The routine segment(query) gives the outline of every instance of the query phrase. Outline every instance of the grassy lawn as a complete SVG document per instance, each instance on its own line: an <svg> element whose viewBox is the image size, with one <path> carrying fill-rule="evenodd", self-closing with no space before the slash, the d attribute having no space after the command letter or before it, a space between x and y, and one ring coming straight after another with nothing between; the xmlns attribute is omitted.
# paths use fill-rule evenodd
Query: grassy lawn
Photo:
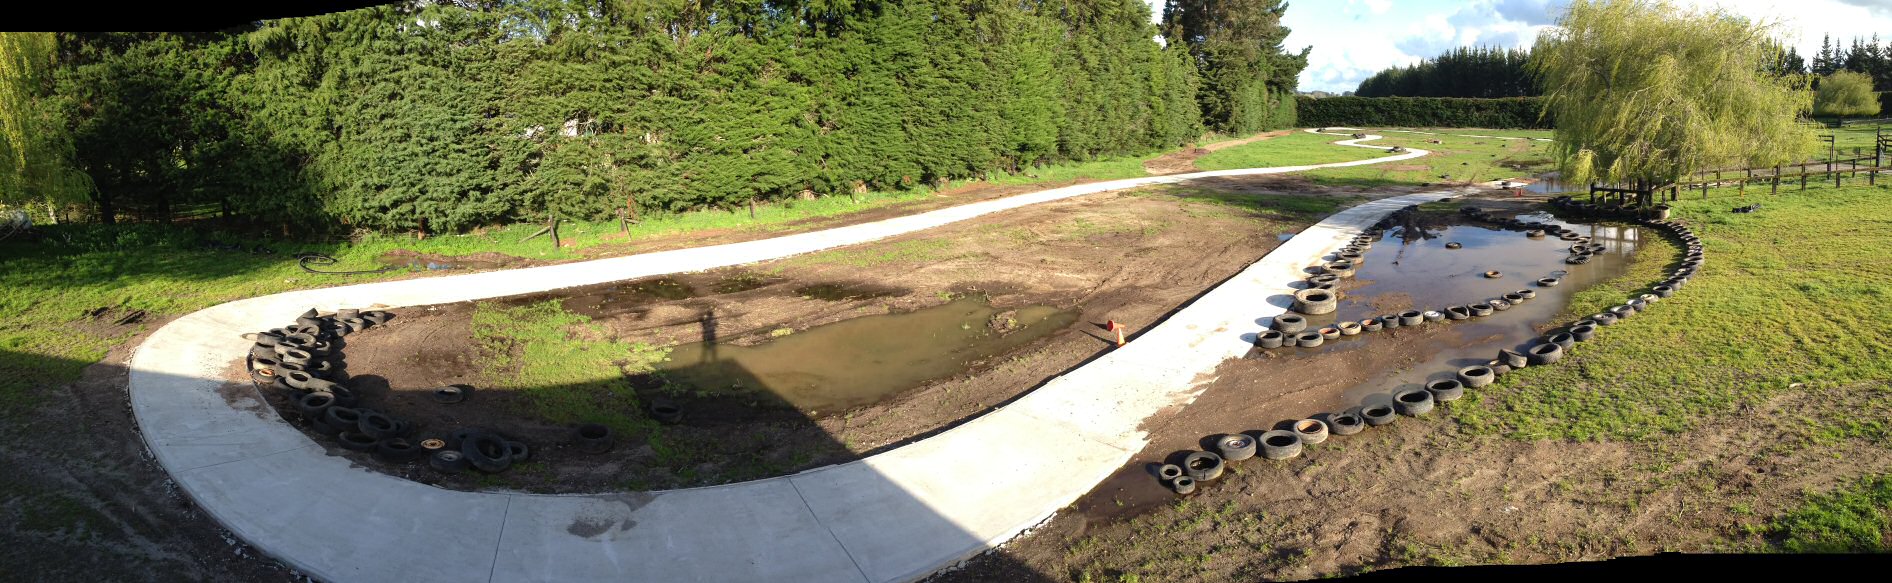
<svg viewBox="0 0 1892 583"><path fill-rule="evenodd" d="M1660 301L1653 310L1604 329L1597 339L1579 346L1561 366L1528 368L1510 375L1453 410L1459 420L1482 431L1525 439L1649 439L1685 430L1764 400L1799 383L1812 389L1848 386L1892 377L1892 262L1892 199L1886 188L1814 188L1805 193L1733 198L1727 188L1714 193L1718 198L1676 202L1677 218L1688 222L1703 239L1707 260L1698 276L1674 297ZM1638 260L1626 276L1579 293L1561 322L1596 313L1646 291L1671 264L1677 250L1667 239L1644 243L1643 256L1660 260ZM1807 432L1886 434L1891 418L1808 419ZM1762 204L1761 212L1734 215L1729 208L1754 202Z"/></svg>
<svg viewBox="0 0 1892 583"><path fill-rule="evenodd" d="M1196 166L1204 170L1219 170L1260 167L1291 166L1370 159L1390 155L1383 149L1376 149L1333 146L1332 142L1350 139L1343 136L1333 136L1296 131L1287 135L1215 151L1195 160Z"/></svg>
<svg viewBox="0 0 1892 583"><path fill-rule="evenodd" d="M1880 475L1827 494L1812 496L1799 507L1775 517L1770 521L1769 534L1777 538L1781 551L1807 553L1851 553L1884 552L1892 548L1892 475Z"/></svg>
<svg viewBox="0 0 1892 583"><path fill-rule="evenodd" d="M1479 182L1508 178L1529 177L1554 169L1547 142L1464 137L1447 134L1454 133L1525 137L1549 137L1548 131L1506 130L1438 130L1440 135L1382 132L1385 138L1370 143L1427 150L1433 153L1422 158L1385 164L1313 170L1305 173L1318 185L1361 187Z"/></svg>

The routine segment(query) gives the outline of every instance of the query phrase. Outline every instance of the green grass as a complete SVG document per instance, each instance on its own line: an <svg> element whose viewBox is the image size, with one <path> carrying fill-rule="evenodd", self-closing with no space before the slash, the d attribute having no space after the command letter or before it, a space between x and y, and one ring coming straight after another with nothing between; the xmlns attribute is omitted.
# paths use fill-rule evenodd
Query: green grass
<svg viewBox="0 0 1892 583"><path fill-rule="evenodd" d="M1286 135L1219 150L1196 159L1195 165L1204 170L1219 170L1262 167L1294 166L1370 159L1390 155L1382 149L1359 148L1330 145L1334 142L1349 139L1343 136L1332 136L1296 131Z"/></svg>
<svg viewBox="0 0 1892 583"><path fill-rule="evenodd" d="M1768 527L1769 534L1778 541L1779 549L1788 552L1833 553L1887 552L1892 549L1892 475L1870 478L1830 493L1812 496L1798 507L1773 518Z"/></svg>
<svg viewBox="0 0 1892 583"><path fill-rule="evenodd" d="M1366 187L1478 182L1532 176L1554 169L1550 156L1548 142L1386 132L1383 139L1368 143L1390 147L1395 146L1427 150L1432 154L1417 159L1382 164L1312 170L1304 173L1319 185ZM1548 137L1548 132L1479 130L1438 130L1443 133L1465 133L1527 137ZM1428 140L1439 140L1441 144L1433 144Z"/></svg>
<svg viewBox="0 0 1892 583"><path fill-rule="evenodd" d="M485 364L482 374L487 386L524 393L538 416L557 424L602 423L621 433L654 429L656 425L647 418L625 377L648 372L670 352L668 348L612 339L586 316L565 311L558 300L513 307L494 302L477 303L471 327Z"/></svg>
<svg viewBox="0 0 1892 583"><path fill-rule="evenodd" d="M1519 439L1644 440L1691 429L1709 420L1761 403L1800 382L1809 390L1857 386L1892 377L1892 274L1892 193L1885 187L1850 186L1738 199L1718 190L1719 198L1676 202L1677 218L1692 225L1705 244L1706 261L1696 277L1674 297L1657 302L1651 310L1601 330L1596 339L1578 346L1559 365L1518 370L1466 398L1453 415L1475 432L1504 435ZM1646 291L1673 264L1677 248L1665 240L1647 243L1627 274L1579 293L1560 321L1565 323L1605 309ZM1812 432L1870 437L1884 432L1884 423L1851 423L1826 419ZM1758 201L1764 208L1752 214L1732 214L1729 208ZM1885 383L1868 386L1882 401L1892 396Z"/></svg>

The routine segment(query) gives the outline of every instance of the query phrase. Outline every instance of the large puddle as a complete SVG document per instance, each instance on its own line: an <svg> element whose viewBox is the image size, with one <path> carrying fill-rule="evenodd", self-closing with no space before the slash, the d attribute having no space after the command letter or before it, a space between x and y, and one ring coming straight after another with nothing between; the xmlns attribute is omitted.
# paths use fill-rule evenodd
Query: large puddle
<svg viewBox="0 0 1892 583"><path fill-rule="evenodd" d="M1357 320L1412 309L1425 310L1488 300L1519 289L1534 289L1537 298L1490 316L1449 323L1449 335L1432 350L1418 352L1425 359L1370 375L1367 381L1347 389L1333 406L1343 407L1389 399L1391 393L1432 380L1451 378L1459 368L1489 362L1502 349L1521 350L1541 335L1536 328L1560 314L1575 293L1626 272L1645 232L1632 225L1567 223L1545 213L1522 213L1517 218L1563 225L1605 247L1586 264L1572 265L1563 262L1572 243L1555 237L1528 239L1524 233L1475 223L1416 229L1404 227L1389 229L1367 252L1350 287L1346 285L1336 313L1308 318L1310 327L1340 320ZM1343 338L1313 349L1294 349L1289 355L1297 357L1356 349L1365 343L1393 341L1378 333ZM1543 277L1558 277L1563 281L1555 287L1540 287L1534 282ZM1486 278L1485 271L1500 271L1500 278ZM1458 249L1447 248L1448 242L1461 245ZM1508 214L1492 209L1494 215Z"/></svg>
<svg viewBox="0 0 1892 583"><path fill-rule="evenodd" d="M935 307L904 313L856 318L793 333L750 348L709 341L677 346L659 369L668 380L703 396L771 395L803 411L833 411L872 403L929 381L959 373L978 360L997 356L1076 322L1078 313L1040 305L1011 311L993 308L980 299L966 298ZM705 337L716 337L712 319L705 326Z"/></svg>

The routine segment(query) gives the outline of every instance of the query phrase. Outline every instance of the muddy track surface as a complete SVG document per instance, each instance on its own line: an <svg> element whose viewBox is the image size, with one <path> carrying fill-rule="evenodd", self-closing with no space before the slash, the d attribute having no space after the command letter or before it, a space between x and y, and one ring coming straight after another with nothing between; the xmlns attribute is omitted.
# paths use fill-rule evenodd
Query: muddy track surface
<svg viewBox="0 0 1892 583"><path fill-rule="evenodd" d="M631 378L641 397L674 398L690 412L683 423L663 429L666 442L698 453L686 468L663 460L647 446L632 445L606 462L560 448L571 428L533 418L521 395L489 390L463 404L431 404L422 390L447 383L486 384L470 324L475 307L469 303L403 308L388 326L346 338L348 370L392 389L368 388L368 398L416 421L423 432L453 425L489 426L545 445L535 453L544 470L500 475L508 487L547 492L592 492L624 487L671 488L746 480L844 462L920 438L987 411L1111 348L1115 337L1102 326L1110 319L1128 324L1133 334L1256 260L1321 214L1258 209L1195 193L1165 194L1166 189L1145 189L1048 203L865 245L761 264L513 298L496 303L516 306L552 300L603 325L613 338L654 344L691 343L705 340L704 314L714 314L714 337L730 346L758 345L784 334L867 316L922 310L969 298L987 301L999 313L1042 305L1073 316L1071 323L1019 347L977 359L960 372L905 388L878 403L835 410L800 410L727 398L697 398L660 392L657 379ZM421 468L389 468L418 480L466 490L492 485L471 477L443 477Z"/></svg>

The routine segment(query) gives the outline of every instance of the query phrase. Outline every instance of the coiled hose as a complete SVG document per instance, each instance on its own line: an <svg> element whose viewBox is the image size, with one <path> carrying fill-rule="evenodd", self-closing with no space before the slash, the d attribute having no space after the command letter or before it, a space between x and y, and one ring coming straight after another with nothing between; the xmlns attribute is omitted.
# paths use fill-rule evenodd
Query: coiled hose
<svg viewBox="0 0 1892 583"><path fill-rule="evenodd" d="M379 269L369 270L343 271L325 271L314 269L311 265L318 266L332 265L338 263L337 259L325 253L299 253L294 256L297 260L300 267L306 272L315 274L338 275L377 274L399 269L395 266L386 266Z"/></svg>

